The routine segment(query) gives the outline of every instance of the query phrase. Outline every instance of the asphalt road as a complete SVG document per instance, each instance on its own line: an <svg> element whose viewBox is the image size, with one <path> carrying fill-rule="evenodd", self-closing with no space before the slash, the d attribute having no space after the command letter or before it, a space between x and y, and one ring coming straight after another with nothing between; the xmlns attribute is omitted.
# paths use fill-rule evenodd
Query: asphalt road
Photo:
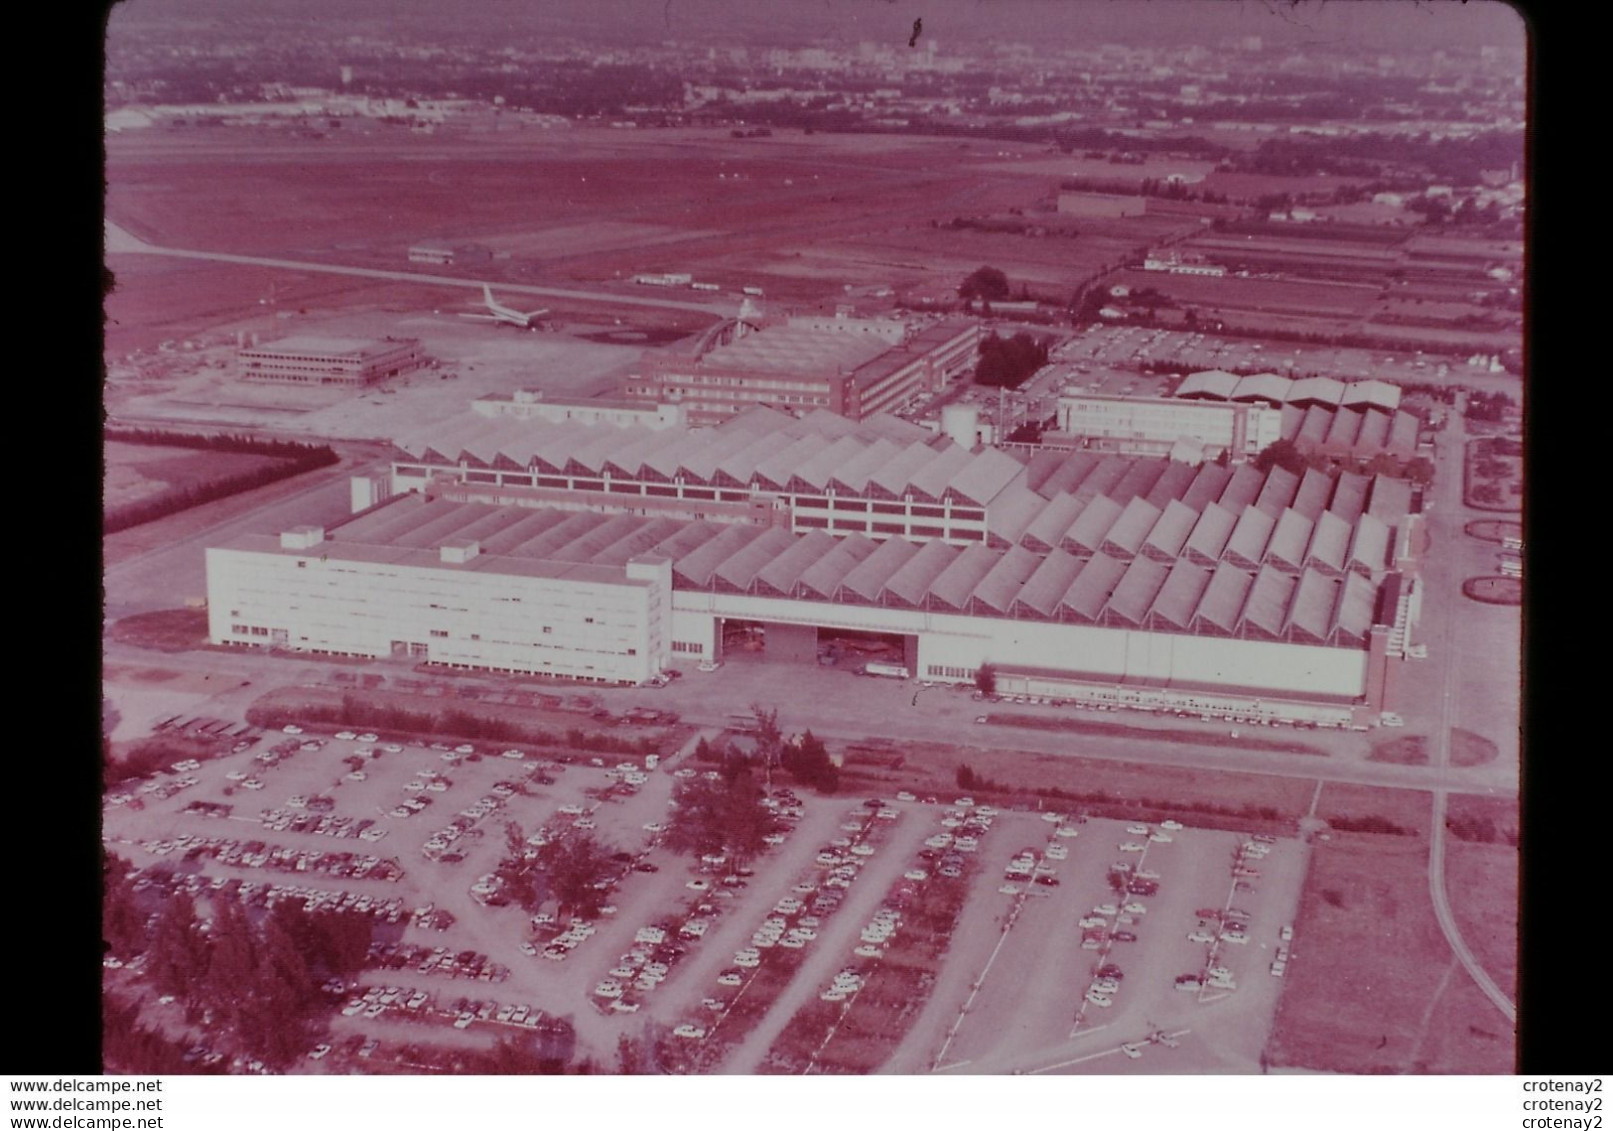
<svg viewBox="0 0 1613 1131"><path fill-rule="evenodd" d="M1429 865L1430 890L1435 915L1452 950L1479 988L1510 1023L1516 1023L1516 1006L1486 972L1464 940L1451 908L1446 885L1446 814L1449 790L1442 786L1434 789ZM1461 718L1458 708L1458 665L1455 661L1458 616L1445 616L1437 653L1444 658L1444 687L1439 703L1439 719L1433 746L1432 765L1442 771L1450 765L1452 729ZM1455 525L1456 517L1462 514L1462 477L1458 474L1444 476L1439 505L1448 523ZM1453 411L1447 441L1455 453L1462 453L1465 442L1465 421L1460 411Z"/></svg>
<svg viewBox="0 0 1613 1131"><path fill-rule="evenodd" d="M640 706L674 710L691 725L726 727L733 713L746 714L753 703L776 705L786 734L808 729L829 740L858 741L881 736L898 742L977 746L987 751L1007 749L1136 764L1236 771L1391 788L1494 795L1515 795L1518 781L1511 766L1400 765L1365 761L1364 756L1292 754L1151 740L1146 733L1122 737L971 724L981 706L961 690L932 689L920 698L920 708L912 708L913 686L903 681L867 679L844 672L792 664L728 664L718 673L692 673L664 689L590 688L602 705L617 712ZM103 654L108 662L161 666L182 671L230 674L264 688L326 682L332 672L352 673L352 665L246 651L228 654L212 650L162 654L125 644L108 643ZM1213 729L1213 725L1140 716L1133 720L1123 714L1103 716L1106 720L1171 730ZM420 678L411 666L389 660L372 662L366 670L393 678ZM1013 712L1065 718L1081 714L1069 708L1013 707ZM1264 730L1301 739L1345 737L1321 732ZM432 678L456 684L486 685L488 680L433 674ZM109 609L116 607L109 582Z"/></svg>
<svg viewBox="0 0 1613 1131"><path fill-rule="evenodd" d="M367 469L345 463L314 473L301 488L262 507L201 526L162 545L106 567L103 577L106 620L111 621L134 614L173 608L187 598L206 596L205 548L221 545L244 533L276 534L295 525L332 525L350 516L350 478Z"/></svg>

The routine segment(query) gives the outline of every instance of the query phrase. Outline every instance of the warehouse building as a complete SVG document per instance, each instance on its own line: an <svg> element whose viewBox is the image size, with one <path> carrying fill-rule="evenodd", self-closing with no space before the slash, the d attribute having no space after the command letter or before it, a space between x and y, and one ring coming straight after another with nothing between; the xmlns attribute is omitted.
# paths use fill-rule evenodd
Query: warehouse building
<svg viewBox="0 0 1613 1131"><path fill-rule="evenodd" d="M1138 398L1077 392L1060 396L1057 409L1058 431L1048 442L1058 443L1062 435L1080 439L1090 449L1133 454L1166 455L1176 443L1185 438L1200 446L1210 459L1225 453L1232 461L1248 460L1282 436L1282 411L1269 405L1165 398Z"/></svg>
<svg viewBox="0 0 1613 1131"><path fill-rule="evenodd" d="M1415 625L1383 596L1397 570L1417 567L1406 553L1407 499L1382 478L1328 479L1326 506L1313 518L1297 510L1308 476L1079 452L1025 456L962 446L885 415L857 424L823 411L800 419L756 408L712 431L477 418L429 442L400 441L394 466L397 494L332 528L243 537L208 552L210 629L213 641L368 656L403 656L438 665L636 683L676 662L718 658L735 627L765 640L765 660L812 663L822 632L868 637L889 644L923 678L963 682L989 662L1008 688L1136 704L1260 698L1272 710L1381 708L1393 637L1403 648Z"/></svg>

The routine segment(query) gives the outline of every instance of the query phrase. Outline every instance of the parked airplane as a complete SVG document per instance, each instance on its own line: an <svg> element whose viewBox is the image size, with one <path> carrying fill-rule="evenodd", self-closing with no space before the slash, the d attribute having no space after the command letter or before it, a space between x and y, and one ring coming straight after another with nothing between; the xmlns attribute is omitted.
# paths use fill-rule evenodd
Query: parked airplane
<svg viewBox="0 0 1613 1131"><path fill-rule="evenodd" d="M524 313L499 303L494 299L489 285L483 284L485 305L489 313L463 313L461 317L472 319L513 325L518 327L535 330L540 328L551 312L547 309L542 309L528 313Z"/></svg>

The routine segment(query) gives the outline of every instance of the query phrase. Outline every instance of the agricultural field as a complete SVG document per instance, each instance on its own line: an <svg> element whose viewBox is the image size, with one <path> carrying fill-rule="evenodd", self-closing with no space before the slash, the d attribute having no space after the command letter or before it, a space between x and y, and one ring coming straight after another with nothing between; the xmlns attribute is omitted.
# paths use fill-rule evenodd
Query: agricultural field
<svg viewBox="0 0 1613 1131"><path fill-rule="evenodd" d="M154 498L168 491L203 487L218 480L275 466L279 461L274 457L236 452L218 452L113 442L105 443L106 469L103 491L103 507L109 514L131 503Z"/></svg>
<svg viewBox="0 0 1613 1131"><path fill-rule="evenodd" d="M1509 1028L1479 992L1454 958L1433 914L1427 878L1427 845L1424 838L1335 832L1316 846L1295 931L1294 963L1276 1019L1268 1056L1273 1065L1356 1074L1422 1072L1455 1073L1503 1073L1512 1071L1512 1040ZM1474 903L1463 919L1465 938L1474 939L1474 929L1509 935L1516 920L1516 891L1483 888L1483 862L1474 868L1464 861L1452 874L1452 903Z"/></svg>
<svg viewBox="0 0 1613 1131"><path fill-rule="evenodd" d="M735 142L720 130L634 133L580 128L457 138L331 137L315 151L303 140L269 137L249 149L228 138L114 137L108 150L108 217L136 236L160 245L403 268L408 245L429 238L482 242L500 257L482 269L498 278L555 283L615 283L636 273L685 270L734 290L758 283L787 301L810 302L841 294L843 283L892 282L885 262L861 278L853 255L846 268L803 274L808 250L820 254L825 238L857 248L861 239L968 215L1022 206L1047 189L1017 178L983 182L969 160L986 155L984 145L934 139L781 135ZM240 288L256 304L265 290L254 282ZM374 302L366 287L356 287L351 301ZM264 214L289 218L273 225L253 222Z"/></svg>

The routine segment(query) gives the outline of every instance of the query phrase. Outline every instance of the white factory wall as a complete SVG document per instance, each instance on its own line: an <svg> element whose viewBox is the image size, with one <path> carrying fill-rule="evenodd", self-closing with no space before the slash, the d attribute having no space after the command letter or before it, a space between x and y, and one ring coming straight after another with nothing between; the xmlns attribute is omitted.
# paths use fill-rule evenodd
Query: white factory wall
<svg viewBox="0 0 1613 1131"><path fill-rule="evenodd" d="M675 593L671 613L671 639L677 646L672 649L673 660L708 660L717 655L718 618L708 612L694 611L681 608L677 599L680 595Z"/></svg>
<svg viewBox="0 0 1613 1131"><path fill-rule="evenodd" d="M1281 437L1281 410L1268 406L1160 398L1128 398L1099 395L1068 395L1060 397L1058 415L1060 430L1095 439L1167 446L1184 437L1231 452L1233 459L1243 459L1256 454Z"/></svg>
<svg viewBox="0 0 1613 1131"><path fill-rule="evenodd" d="M618 582L348 560L214 547L207 552L210 639L215 643L286 647L299 650L380 657L400 655L423 661L610 681L640 683L664 667L670 648L670 575L666 564L630 565L647 576Z"/></svg>
<svg viewBox="0 0 1613 1131"><path fill-rule="evenodd" d="M1367 653L1363 650L1184 635L990 617L975 617L926 611L678 590L673 593L673 624L677 640L711 639L699 635L713 617L728 617L805 624L919 636L918 677L961 679L965 676L931 676L932 667L972 673L981 663L1088 673L1097 677L1265 689L1275 694L1353 698L1364 695Z"/></svg>

